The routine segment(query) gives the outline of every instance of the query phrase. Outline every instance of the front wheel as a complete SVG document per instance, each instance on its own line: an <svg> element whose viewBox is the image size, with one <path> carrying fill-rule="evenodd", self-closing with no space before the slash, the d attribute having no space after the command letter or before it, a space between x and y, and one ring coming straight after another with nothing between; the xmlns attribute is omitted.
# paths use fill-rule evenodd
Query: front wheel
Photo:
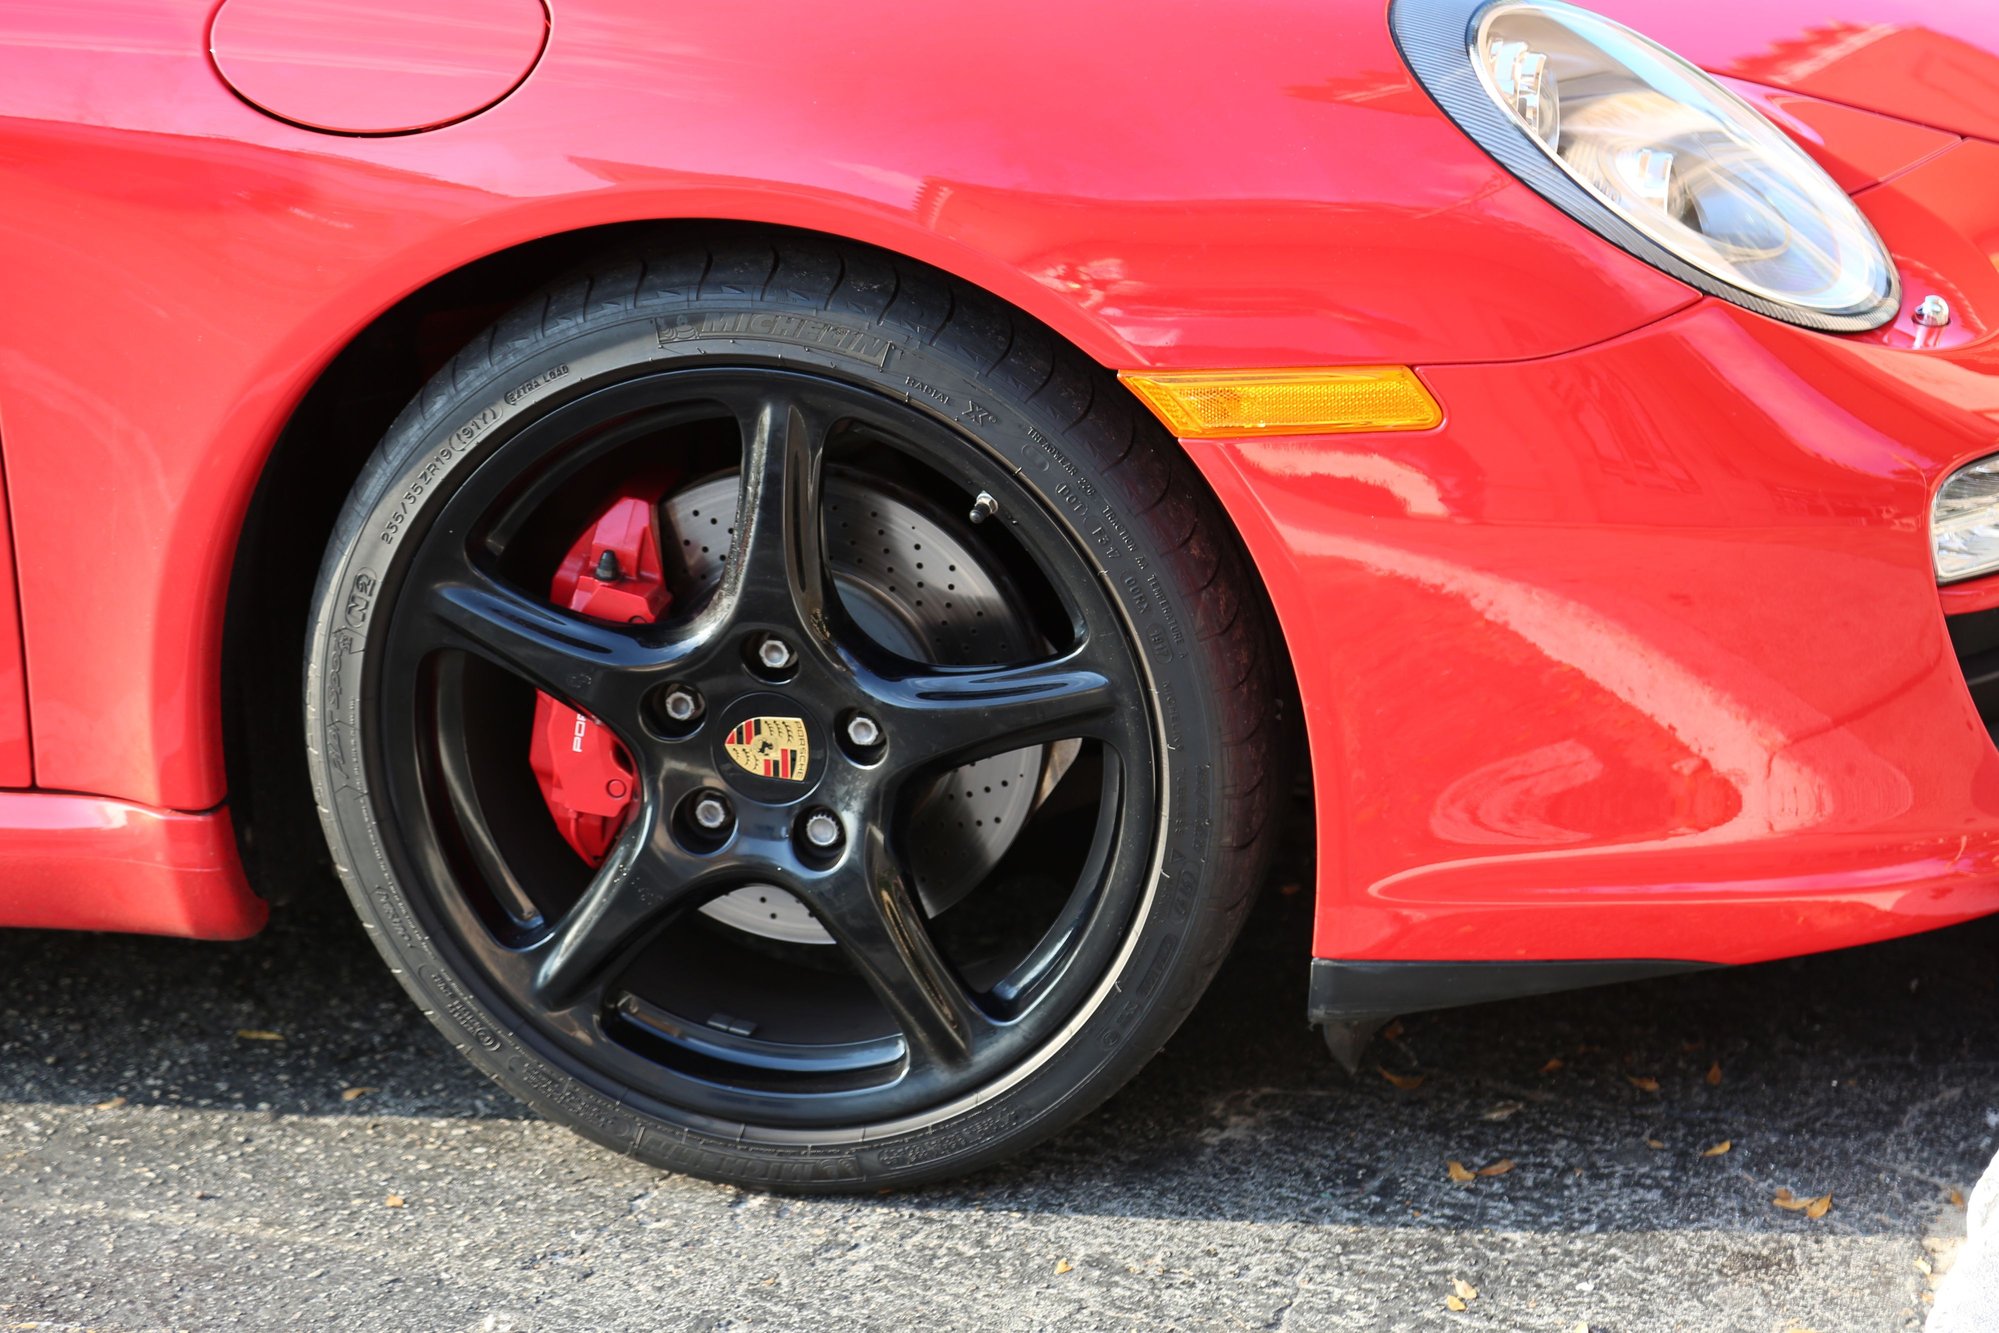
<svg viewBox="0 0 1999 1333"><path fill-rule="evenodd" d="M464 1054L547 1116L657 1165L734 1183L839 1190L940 1177L992 1161L1070 1124L1127 1080L1177 1027L1232 941L1258 873L1272 787L1271 675L1263 619L1230 533L1175 446L1106 378L1030 323L962 286L861 251L786 242L618 262L532 299L448 364L390 430L349 498L322 567L308 652L307 739L322 821L356 907L405 985Z"/></svg>

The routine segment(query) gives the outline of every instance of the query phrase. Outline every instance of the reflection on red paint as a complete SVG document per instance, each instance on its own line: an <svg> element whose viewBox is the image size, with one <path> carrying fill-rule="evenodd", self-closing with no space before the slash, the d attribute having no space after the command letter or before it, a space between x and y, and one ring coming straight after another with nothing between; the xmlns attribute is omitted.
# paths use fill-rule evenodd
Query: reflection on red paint
<svg viewBox="0 0 1999 1333"><path fill-rule="evenodd" d="M1272 0L1226 22L1118 5L799 6L774 24L757 6L562 0L538 64L489 110L439 129L378 139L316 132L263 115L229 90L207 53L211 0L75 0L0 7L0 426L20 600L16 633L0 549L0 784L33 780L115 806L128 832L16 844L51 808L40 794L0 800L0 849L35 848L3 919L229 934L259 919L227 842L218 678L235 535L273 443L324 366L397 300L477 259L555 234L623 222L723 220L844 235L946 270L1016 305L1113 370L1416 364L1447 413L1433 432L1189 446L1257 558L1291 646L1316 768L1321 955L1349 958L1674 957L1736 962L1880 937L1999 908L1999 762L1957 675L1928 561L1925 515L1938 479L1999 443L1999 146L1999 9L1868 0L1605 0L1603 8L1750 88L1857 198L1892 250L1908 296L1944 295L1954 323L1921 336L1905 316L1870 336L1820 337L1707 300L1606 243L1510 178L1410 83L1376 3ZM342 121L352 104L318 119L352 128L417 127L451 108ZM324 15L384 13L377 0L314 0ZM76 560L79 514L91 524L87 569ZM37 878L73 862L99 878Z"/></svg>

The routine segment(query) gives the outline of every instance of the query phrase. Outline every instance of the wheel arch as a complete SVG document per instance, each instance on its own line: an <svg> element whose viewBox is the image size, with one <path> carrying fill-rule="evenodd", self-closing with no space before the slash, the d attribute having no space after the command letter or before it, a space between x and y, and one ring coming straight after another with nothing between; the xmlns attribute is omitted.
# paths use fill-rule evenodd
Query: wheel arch
<svg viewBox="0 0 1999 1333"><path fill-rule="evenodd" d="M222 762L238 846L250 883L277 901L307 882L338 891L323 844L296 728L267 721L294 716L299 690L298 655L305 637L312 586L339 509L370 454L402 408L465 341L528 295L571 270L608 253L754 237L861 246L976 288L1043 326L1105 370L1116 370L1122 344L1080 310L1051 296L1030 309L992 286L908 254L842 235L745 220L654 219L603 224L550 234L467 259L408 292L340 342L295 400L265 452L233 542L224 605L220 675ZM1270 619L1282 705L1296 713L1299 683L1275 621L1270 589L1249 557L1237 515L1208 483L1248 566L1261 613ZM1152 419L1134 396L1131 410ZM266 858L282 857L282 872Z"/></svg>

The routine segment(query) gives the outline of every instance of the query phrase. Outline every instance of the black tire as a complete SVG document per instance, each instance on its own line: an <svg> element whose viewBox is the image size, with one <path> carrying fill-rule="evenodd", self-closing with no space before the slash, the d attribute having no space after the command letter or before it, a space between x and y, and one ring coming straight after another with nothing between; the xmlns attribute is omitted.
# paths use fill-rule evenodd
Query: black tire
<svg viewBox="0 0 1999 1333"><path fill-rule="evenodd" d="M356 482L331 537L316 588L305 679L310 772L330 849L358 912L389 964L429 1017L466 1057L547 1117L662 1168L749 1186L840 1192L942 1177L991 1163L1062 1129L1102 1102L1156 1053L1191 1009L1233 941L1264 867L1274 796L1286 783L1273 708L1272 635L1233 532L1176 444L1104 373L1030 320L963 284L859 247L786 239L632 257L560 283L511 312L443 367L395 422ZM730 1121L624 1084L539 1019L533 1005L481 962L493 949L448 912L451 873L414 840L419 818L396 778L390 662L418 559L469 478L563 408L642 375L723 368L804 376L827 392L870 394L1005 469L1043 511L1031 519L1064 532L1118 614L1129 659L1142 671L1149 695L1129 702L1154 743L1149 776L1132 766L1129 787L1163 799L1138 896L1116 917L1117 949L1087 993L1033 1049L1009 1051L1005 1068L979 1069L980 1089L926 1106L900 1106L888 1122L796 1125Z"/></svg>

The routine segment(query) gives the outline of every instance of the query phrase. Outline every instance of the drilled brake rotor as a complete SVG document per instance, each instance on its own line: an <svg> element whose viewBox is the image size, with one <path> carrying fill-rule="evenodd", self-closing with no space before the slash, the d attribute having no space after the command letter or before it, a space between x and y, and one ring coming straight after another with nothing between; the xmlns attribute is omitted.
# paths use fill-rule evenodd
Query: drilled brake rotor
<svg viewBox="0 0 1999 1333"><path fill-rule="evenodd" d="M942 665L1003 663L1027 659L1044 647L1011 596L1007 583L954 529L958 523L921 498L881 481L833 472L824 488L827 558L843 607L861 629L880 645L907 658ZM1073 758L1073 742L1031 746L967 764L941 777L913 803L903 846L924 908L933 916L960 900L996 865L1017 837L1041 792ZM700 481L662 500L663 546L677 543L685 581L675 594L703 595L721 579L730 548L740 486L732 472ZM775 886L753 885L714 899L701 909L708 917L748 933L794 943L832 944L831 938L799 900Z"/></svg>

